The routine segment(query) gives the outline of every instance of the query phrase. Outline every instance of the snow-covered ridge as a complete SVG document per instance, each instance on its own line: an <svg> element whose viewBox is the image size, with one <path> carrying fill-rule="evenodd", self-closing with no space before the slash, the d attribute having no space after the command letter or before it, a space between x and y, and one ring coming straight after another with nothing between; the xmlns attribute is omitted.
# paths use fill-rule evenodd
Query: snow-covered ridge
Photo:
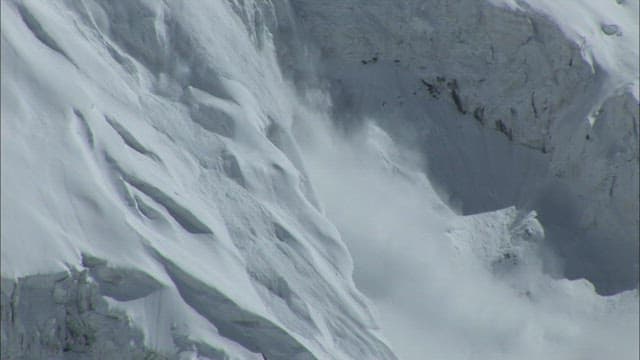
<svg viewBox="0 0 640 360"><path fill-rule="evenodd" d="M554 276L587 277L604 293L630 289L637 283L638 171L637 63L605 61L602 47L581 48L569 29L558 25L557 9L543 1L493 4L482 1L306 1L2 0L2 357L69 358L334 359L396 359L398 355L418 358L469 337L475 340L455 346L451 359L475 352L496 358L636 354L637 289L607 299L597 295L588 281L553 280L540 270L542 246L575 231L585 242L553 243L567 259L567 271L555 271ZM635 20L620 21L617 29L599 26L601 39L628 42ZM413 332L391 326L402 311L422 326ZM344 139L325 129L328 121L358 136ZM365 238L365 243L349 242L350 250L365 267L356 268L342 238ZM427 164L403 158L407 148L426 156ZM377 304L377 311L356 287L352 275ZM464 213L478 215L460 216L450 209L458 204ZM637 1L614 5L637 10ZM447 322L464 318L463 330ZM444 324L446 332L428 330ZM430 182L443 188L438 196ZM495 306L495 298L511 306Z"/></svg>

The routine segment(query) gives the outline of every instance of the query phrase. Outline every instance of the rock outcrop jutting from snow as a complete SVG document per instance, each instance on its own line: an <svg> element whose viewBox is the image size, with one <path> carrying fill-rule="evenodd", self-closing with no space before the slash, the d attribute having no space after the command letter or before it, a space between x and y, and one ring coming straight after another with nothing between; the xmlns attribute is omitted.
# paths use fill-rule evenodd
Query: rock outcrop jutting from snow
<svg viewBox="0 0 640 360"><path fill-rule="evenodd" d="M607 6L556 5L547 1L423 1L247 0L212 1L2 0L2 358L107 359L380 359L417 358L469 337L474 339L445 355L456 359L472 353L494 358L637 354L638 257L638 1L613 1ZM396 312L414 313L420 331L399 330ZM437 328L454 312L470 326ZM492 333L484 316L504 314ZM423 343L415 339L428 327L434 337ZM533 321L525 330L512 330L523 318ZM582 16L580 21L562 20L569 10ZM483 310L464 307L469 294ZM387 240L403 250L386 252ZM454 274L446 286L439 272ZM407 263L395 277L388 278L401 262Z"/></svg>

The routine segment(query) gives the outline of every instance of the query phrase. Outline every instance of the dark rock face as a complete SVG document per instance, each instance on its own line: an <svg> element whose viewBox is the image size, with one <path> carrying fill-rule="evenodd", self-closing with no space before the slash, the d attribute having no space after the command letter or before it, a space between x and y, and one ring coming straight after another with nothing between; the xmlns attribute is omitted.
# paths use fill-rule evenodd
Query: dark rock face
<svg viewBox="0 0 640 360"><path fill-rule="evenodd" d="M403 1L390 8L385 0L374 0L360 7L355 0L343 2L300 0L291 4L317 50L317 62L323 76L328 78L337 122L350 124L362 118L374 119L400 143L423 153L427 159L425 171L466 214L482 213L512 205L537 210L547 231L547 242L565 261L564 275L570 279L588 278L601 294L609 294L636 287L638 282L639 214L638 101L626 84L613 89L606 70L585 58L583 44L568 38L556 23L534 11L518 11L497 7L486 1ZM381 60L364 66L351 65L375 52ZM617 31L613 26L603 25L602 31L612 36ZM627 200L615 194L626 194Z"/></svg>

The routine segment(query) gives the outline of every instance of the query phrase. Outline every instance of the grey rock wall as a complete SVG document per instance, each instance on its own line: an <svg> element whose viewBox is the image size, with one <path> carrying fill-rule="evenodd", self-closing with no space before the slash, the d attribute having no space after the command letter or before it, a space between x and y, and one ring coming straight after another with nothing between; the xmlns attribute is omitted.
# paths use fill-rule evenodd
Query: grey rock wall
<svg viewBox="0 0 640 360"><path fill-rule="evenodd" d="M323 84L331 94L337 121L348 128L348 124L367 118L375 120L396 137L396 141L424 154L427 158L426 171L463 213L469 214L492 210L512 205L538 210L543 226L548 229L547 242L565 261L564 277L590 279L603 294L635 287L639 278L637 254L639 241L638 188L638 101L626 84L612 82L606 71L590 59L584 44L570 40L552 20L532 10L516 11L495 6L487 1L397 1L391 6L385 1L300 1L290 2L293 14L301 41L308 43L308 51L298 55L319 67L321 75L313 80ZM281 56L285 64L291 63L291 31L283 31ZM299 65L290 72L307 82L308 70Z"/></svg>

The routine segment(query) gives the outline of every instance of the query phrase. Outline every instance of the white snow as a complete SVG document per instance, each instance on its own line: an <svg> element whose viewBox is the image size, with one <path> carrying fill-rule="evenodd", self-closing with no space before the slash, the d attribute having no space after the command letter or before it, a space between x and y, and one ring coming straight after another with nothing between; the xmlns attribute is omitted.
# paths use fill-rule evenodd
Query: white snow
<svg viewBox="0 0 640 360"><path fill-rule="evenodd" d="M208 344L241 359L262 353L271 358L354 357L358 354L391 354L370 328L374 321L350 278L351 261L335 230L305 196L300 171L267 137L267 127L287 127L287 88L279 74L272 48L257 49L239 16L225 3L117 3L78 2L2 1L2 276L12 278L82 267L83 254L106 260L113 269L136 269L163 285L148 295L130 296L121 305L144 330L149 346L165 351L191 351L180 347L169 325L176 325L194 341ZM218 116L227 122L227 128L216 126ZM121 283L119 293L136 284Z"/></svg>
<svg viewBox="0 0 640 360"><path fill-rule="evenodd" d="M2 0L1 271L3 279L85 269L112 309L123 309L144 335L145 346L179 358L284 359L633 359L638 357L638 288L628 284L637 280L637 209L638 1L468 1L455 4L444 1L293 1L72 1ZM565 219L548 198L565 190L575 218ZM35 334L6 345L10 352L40 351ZM602 297L588 280L565 280L588 275L619 293ZM585 235L585 243L548 244L575 230ZM54 307L33 305L30 310L45 318ZM13 315L30 326L27 312ZM486 120L472 120L480 106ZM575 273L566 272L564 262L572 262Z"/></svg>

